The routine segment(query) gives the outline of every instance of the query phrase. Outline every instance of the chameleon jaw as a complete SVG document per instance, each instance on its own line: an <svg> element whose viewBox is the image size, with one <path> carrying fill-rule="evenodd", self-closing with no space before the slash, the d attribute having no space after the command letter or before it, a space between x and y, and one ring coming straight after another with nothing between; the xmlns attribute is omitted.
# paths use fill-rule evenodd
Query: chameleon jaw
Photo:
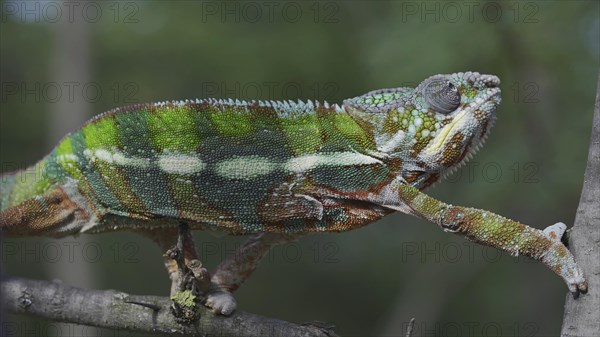
<svg viewBox="0 0 600 337"><path fill-rule="evenodd" d="M457 115L453 118L452 122L442 128L439 135L435 138L433 143L429 144L423 151L425 154L434 155L438 154L441 150L449 137L449 136L454 131L460 129L463 123L458 123L463 120L468 113L468 110L464 110Z"/></svg>

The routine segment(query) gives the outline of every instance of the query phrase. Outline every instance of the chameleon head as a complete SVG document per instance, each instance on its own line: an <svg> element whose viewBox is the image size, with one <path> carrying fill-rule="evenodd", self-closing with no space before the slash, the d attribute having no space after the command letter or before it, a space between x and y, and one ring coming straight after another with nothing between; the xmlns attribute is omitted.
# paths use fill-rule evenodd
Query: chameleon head
<svg viewBox="0 0 600 337"><path fill-rule="evenodd" d="M496 110L501 101L499 84L500 80L495 75L486 75L473 72L467 72L448 75L436 75L424 80L414 91L414 103L422 115L421 119L430 120L430 128L426 132L421 131L420 143L413 147L413 156L430 165L435 170L439 172L446 171L450 168L458 166L472 155L481 146L488 134L496 118ZM408 129L416 129L416 117L412 122L413 126Z"/></svg>
<svg viewBox="0 0 600 337"><path fill-rule="evenodd" d="M447 74L428 77L415 88L398 88L377 90L344 102L345 109L357 122L373 133L378 152L386 157L396 161L399 173L405 181L419 187L426 187L434 182L470 157L484 141L495 119L496 109L500 102L500 80L495 75L486 75L473 72Z"/></svg>

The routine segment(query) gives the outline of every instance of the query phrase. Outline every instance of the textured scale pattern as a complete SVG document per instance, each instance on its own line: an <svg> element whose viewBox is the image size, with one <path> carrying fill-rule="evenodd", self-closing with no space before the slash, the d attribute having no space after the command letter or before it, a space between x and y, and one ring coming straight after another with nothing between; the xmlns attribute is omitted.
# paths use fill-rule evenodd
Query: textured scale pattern
<svg viewBox="0 0 600 337"><path fill-rule="evenodd" d="M82 128L64 138L52 153L37 165L42 177L33 183L30 179L18 181L9 204L20 204L32 194L42 194L56 184L73 178L81 192L97 211L132 217L171 217L235 232L254 233L265 230L258 207L265 213L294 204L310 209L309 199L291 200L273 197L273 190L282 189L281 196L314 184L342 190L367 190L372 182L380 182L393 177L380 160L359 153L374 149L374 143L338 105L296 102L247 102L219 100L197 100L138 105L111 111L94 118ZM337 215L341 210L329 210L309 228L298 221L305 218L301 208L297 219L289 217L286 227L304 231L328 230L327 215ZM349 226L332 222L335 230L346 230ZM262 200L272 200L264 206ZM347 172L338 172L346 167Z"/></svg>

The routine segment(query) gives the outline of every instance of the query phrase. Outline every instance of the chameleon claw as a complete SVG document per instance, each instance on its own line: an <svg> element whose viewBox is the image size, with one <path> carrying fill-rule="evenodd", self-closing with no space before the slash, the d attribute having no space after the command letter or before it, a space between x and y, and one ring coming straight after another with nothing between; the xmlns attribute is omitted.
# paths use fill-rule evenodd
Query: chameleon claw
<svg viewBox="0 0 600 337"><path fill-rule="evenodd" d="M578 298L580 294L586 294L588 290L588 286L587 281L585 281L585 280L581 282L576 284L569 284L569 289L574 299Z"/></svg>
<svg viewBox="0 0 600 337"><path fill-rule="evenodd" d="M580 294L586 294L588 290L588 286L587 281L584 280L580 282L575 284L569 284L569 288L572 294L574 299L578 298Z"/></svg>
<svg viewBox="0 0 600 337"><path fill-rule="evenodd" d="M586 294L588 291L588 284L580 270L576 270L576 274L568 276L569 277L564 277L567 284L568 289L576 300L580 294Z"/></svg>
<svg viewBox="0 0 600 337"><path fill-rule="evenodd" d="M565 246L560 242L556 242L553 246L552 253L548 256L550 259L543 258L544 262L552 261L550 265L553 265L553 269L563 278L570 292L573 294L574 298L578 297L580 293L583 294L587 293L588 289L588 284L580 267L576 263L573 256Z"/></svg>

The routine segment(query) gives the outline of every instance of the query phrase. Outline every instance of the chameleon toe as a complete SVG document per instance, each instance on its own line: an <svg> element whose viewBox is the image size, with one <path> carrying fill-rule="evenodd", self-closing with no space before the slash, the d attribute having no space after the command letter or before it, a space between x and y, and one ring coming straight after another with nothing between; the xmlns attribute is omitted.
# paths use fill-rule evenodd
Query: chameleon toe
<svg viewBox="0 0 600 337"><path fill-rule="evenodd" d="M581 278L576 281L572 281L568 283L568 287L574 299L578 298L580 294L586 294L588 291L588 284L586 280L581 277Z"/></svg>
<svg viewBox="0 0 600 337"><path fill-rule="evenodd" d="M231 314L236 308L237 304L233 296L229 292L220 290L216 290L209 293L207 297L205 305L212 310L215 314L219 314L227 316Z"/></svg>

